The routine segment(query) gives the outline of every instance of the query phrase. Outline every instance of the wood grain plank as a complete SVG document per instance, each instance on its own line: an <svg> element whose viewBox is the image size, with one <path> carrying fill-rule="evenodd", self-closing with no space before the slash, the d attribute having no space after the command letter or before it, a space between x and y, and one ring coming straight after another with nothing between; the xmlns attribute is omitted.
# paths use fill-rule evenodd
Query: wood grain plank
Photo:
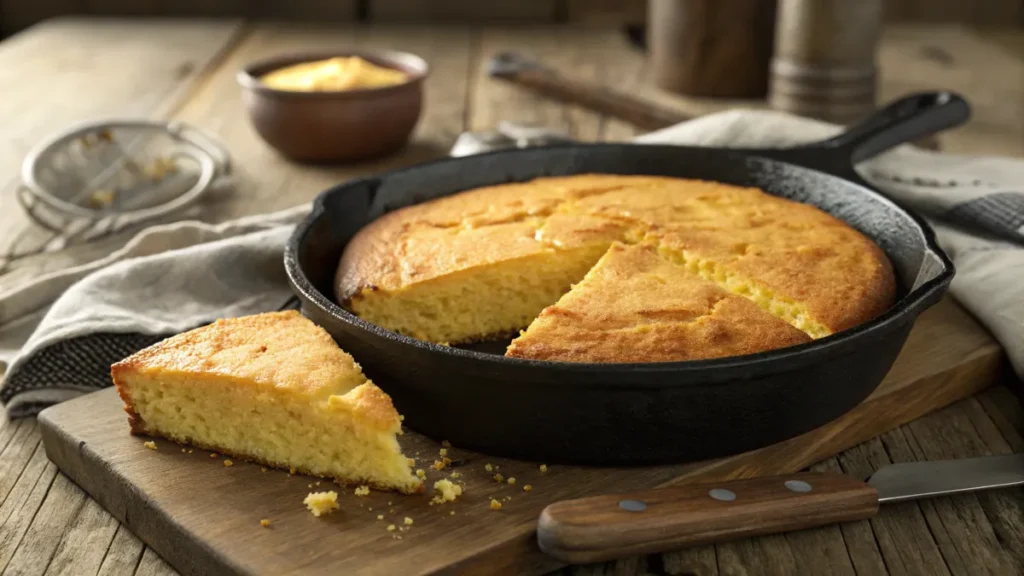
<svg viewBox="0 0 1024 576"><path fill-rule="evenodd" d="M967 573L981 565L992 574L1014 574L1024 572L1024 563L1019 564L1002 545L991 520L1003 520L1003 512L1021 512L1021 506L1011 494L1024 495L1024 489L975 494L967 494L935 499L921 503L930 527L937 537L941 533L946 544L940 547L951 569L957 573ZM973 423L971 416L972 400L968 399L907 425L908 443L920 459L930 460L960 458L1010 452L1009 446L1000 438L994 445L986 442ZM1015 524L1002 522L1002 533L1020 532L1022 523L1019 519ZM975 419L981 417L977 410L973 410Z"/></svg>
<svg viewBox="0 0 1024 576"><path fill-rule="evenodd" d="M32 458L11 493L0 508L0 570L5 570L19 549L26 533L30 528L57 474L57 467L48 461L42 445L37 440ZM30 540L31 544L26 549L35 548L37 542Z"/></svg>
<svg viewBox="0 0 1024 576"><path fill-rule="evenodd" d="M984 392L977 397L989 417L1015 452L1024 452L1024 409L1020 400L1010 390L1003 386L998 386Z"/></svg>
<svg viewBox="0 0 1024 576"><path fill-rule="evenodd" d="M876 517L867 521L887 571L894 576L921 576L950 574L948 569L916 501L885 505ZM902 433L897 430L868 441L839 455L838 459L844 471L856 477L867 478L878 468L894 462L886 449L886 444L902 440ZM908 458L895 461L912 461L912 454L899 454Z"/></svg>
<svg viewBox="0 0 1024 576"><path fill-rule="evenodd" d="M4 571L14 574L39 575L46 571L64 535L73 525L73 520L81 512L88 496L63 474L57 474L39 509L24 536L27 541L32 542L33 546L19 546ZM101 546L106 547L106 540Z"/></svg>
<svg viewBox="0 0 1024 576"><path fill-rule="evenodd" d="M4 429L5 433L10 432L10 434L4 434L4 448L0 455L0 501L6 502L17 482L30 462L39 443L39 431L35 419L23 419L9 425Z"/></svg>
<svg viewBox="0 0 1024 576"><path fill-rule="evenodd" d="M177 572L169 565L151 548L146 548L135 572L135 576L177 576Z"/></svg>
<svg viewBox="0 0 1024 576"><path fill-rule="evenodd" d="M86 495L83 503L70 519L51 560L44 573L48 575L60 575L73 576L81 574L97 574L103 565L120 524L94 500ZM81 493L81 489L68 481L59 485L56 481L51 489L51 497L55 489L65 489L71 492ZM38 548L38 543L32 547Z"/></svg>
<svg viewBox="0 0 1024 576"><path fill-rule="evenodd" d="M48 236L30 222L15 200L14 191L20 184L20 166L28 150L44 138L65 129L73 123L105 117L159 117L165 111L173 109L241 30L240 22L209 20L187 21L165 20L145 21L60 19L48 22L0 43L0 86L4 86L4 106L0 112L0 123L5 127L0 134L0 250L5 251L16 242L32 247ZM20 274L0 275L0 293L61 262L48 263L45 258L25 262ZM117 74L110 73L111 62L117 62Z"/></svg>
<svg viewBox="0 0 1024 576"><path fill-rule="evenodd" d="M145 549L145 545L123 525L119 525L96 576L130 576L134 574L142 559Z"/></svg>

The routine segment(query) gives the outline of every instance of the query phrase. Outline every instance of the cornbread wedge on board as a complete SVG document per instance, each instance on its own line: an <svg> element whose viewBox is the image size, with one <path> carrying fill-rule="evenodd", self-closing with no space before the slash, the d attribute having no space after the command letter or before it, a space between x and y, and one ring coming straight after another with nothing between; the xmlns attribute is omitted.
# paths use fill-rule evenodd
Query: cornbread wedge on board
<svg viewBox="0 0 1024 576"><path fill-rule="evenodd" d="M416 477L396 438L401 428L400 418L388 395L366 378L357 363L323 330L294 310L224 320L166 339L111 366L112 377L128 414L132 433L157 436L281 468L408 493L423 491L422 481Z"/></svg>

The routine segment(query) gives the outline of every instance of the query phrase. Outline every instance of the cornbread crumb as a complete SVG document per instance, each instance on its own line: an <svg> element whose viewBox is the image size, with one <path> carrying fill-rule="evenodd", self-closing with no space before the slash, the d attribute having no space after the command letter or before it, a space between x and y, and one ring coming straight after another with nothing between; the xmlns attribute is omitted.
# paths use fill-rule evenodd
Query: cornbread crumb
<svg viewBox="0 0 1024 576"><path fill-rule="evenodd" d="M504 482L504 478L502 474L498 473L493 476L493 477L496 482L500 483Z"/></svg>
<svg viewBox="0 0 1024 576"><path fill-rule="evenodd" d="M439 455L443 457L447 456L448 452L448 450L444 448L441 448L439 451Z"/></svg>
<svg viewBox="0 0 1024 576"><path fill-rule="evenodd" d="M296 469L294 467L290 467L292 468L289 468L289 475L293 475L296 473Z"/></svg>
<svg viewBox="0 0 1024 576"><path fill-rule="evenodd" d="M440 470L444 469L446 465L445 463L441 461L435 460L432 466L432 468L436 470Z"/></svg>
<svg viewBox="0 0 1024 576"><path fill-rule="evenodd" d="M501 502L497 501L498 500L492 498L489 505L491 510L499 510L503 507L502 506Z"/></svg>
<svg viewBox="0 0 1024 576"><path fill-rule="evenodd" d="M540 472L545 473L548 471L548 468L546 464L541 464L539 467Z"/></svg>
<svg viewBox="0 0 1024 576"><path fill-rule="evenodd" d="M217 458L219 455L216 453L212 453L208 456L212 459Z"/></svg>
<svg viewBox="0 0 1024 576"><path fill-rule="evenodd" d="M452 446L450 442L446 440L441 441L441 445L445 447L445 448L449 448Z"/></svg>
<svg viewBox="0 0 1024 576"><path fill-rule="evenodd" d="M421 479L425 479L426 475L425 471L422 469L417 469L415 472L416 476L420 478Z"/></svg>
<svg viewBox="0 0 1024 576"><path fill-rule="evenodd" d="M331 512L339 507L337 503L337 493L332 490L327 492L312 492L307 495L303 502L314 516L317 517Z"/></svg>
<svg viewBox="0 0 1024 576"><path fill-rule="evenodd" d="M307 484L307 487L311 489L312 487L313 489L313 485L314 484L311 483Z"/></svg>
<svg viewBox="0 0 1024 576"><path fill-rule="evenodd" d="M523 486L523 490L524 492L528 492L532 490L532 485L528 484L527 484Z"/></svg>
<svg viewBox="0 0 1024 576"><path fill-rule="evenodd" d="M153 450L157 450L157 446L154 441L146 441L148 442L144 442L143 446L149 449Z"/></svg>
<svg viewBox="0 0 1024 576"><path fill-rule="evenodd" d="M387 503L389 506L392 505L392 501L388 501Z"/></svg>
<svg viewBox="0 0 1024 576"><path fill-rule="evenodd" d="M262 527L267 527L270 525L270 521L267 519L262 519L261 518L260 523Z"/></svg>
<svg viewBox="0 0 1024 576"><path fill-rule="evenodd" d="M442 460L442 462L446 467L451 465L451 459L447 457L443 457Z"/></svg>
<svg viewBox="0 0 1024 576"><path fill-rule="evenodd" d="M413 519L409 517L405 517L403 521L406 526L412 525L414 523Z"/></svg>
<svg viewBox="0 0 1024 576"><path fill-rule="evenodd" d="M193 453L193 449L190 449L187 451L189 454Z"/></svg>
<svg viewBox="0 0 1024 576"><path fill-rule="evenodd" d="M184 453L186 453L186 449L185 448L181 448L181 452Z"/></svg>
<svg viewBox="0 0 1024 576"><path fill-rule="evenodd" d="M399 415L399 417L400 421L404 421L405 420L405 416L403 415Z"/></svg>
<svg viewBox="0 0 1024 576"><path fill-rule="evenodd" d="M488 463L484 465L484 467L487 472L492 472L494 469L492 465Z"/></svg>
<svg viewBox="0 0 1024 576"><path fill-rule="evenodd" d="M411 466L415 465L415 459L413 458L407 458L407 463L408 461L409 466Z"/></svg>
<svg viewBox="0 0 1024 576"><path fill-rule="evenodd" d="M455 515L455 511L453 510L452 509L449 513L450 516L454 516Z"/></svg>
<svg viewBox="0 0 1024 576"><path fill-rule="evenodd" d="M223 461L223 465L226 467L230 467L233 466L233 462L230 460L227 459Z"/></svg>
<svg viewBox="0 0 1024 576"><path fill-rule="evenodd" d="M461 476L461 474L457 471L453 471L450 476L452 478L460 478Z"/></svg>
<svg viewBox="0 0 1024 576"><path fill-rule="evenodd" d="M318 481L314 483L316 487L317 486L320 486L321 482L319 481Z"/></svg>
<svg viewBox="0 0 1024 576"><path fill-rule="evenodd" d="M368 496L370 493L370 488L367 486L358 486L354 491L354 495L359 496Z"/></svg>
<svg viewBox="0 0 1024 576"><path fill-rule="evenodd" d="M435 498L434 502L439 503L455 501L458 497L462 495L463 487L446 479L442 479L434 482L434 489L438 494Z"/></svg>
<svg viewBox="0 0 1024 576"><path fill-rule="evenodd" d="M395 514L395 510L396 509L392 508L388 510L389 514Z"/></svg>
<svg viewBox="0 0 1024 576"><path fill-rule="evenodd" d="M382 520L384 519L384 515L382 514L378 514L377 516L377 520Z"/></svg>
<svg viewBox="0 0 1024 576"><path fill-rule="evenodd" d="M366 508L369 510L367 511L371 511L374 509L371 507Z"/></svg>
<svg viewBox="0 0 1024 576"><path fill-rule="evenodd" d="M397 525L391 524L387 526L387 531L392 532L396 531L397 527L395 526Z"/></svg>
<svg viewBox="0 0 1024 576"><path fill-rule="evenodd" d="M507 480L507 484L512 485L516 484L516 480L515 477L509 477Z"/></svg>

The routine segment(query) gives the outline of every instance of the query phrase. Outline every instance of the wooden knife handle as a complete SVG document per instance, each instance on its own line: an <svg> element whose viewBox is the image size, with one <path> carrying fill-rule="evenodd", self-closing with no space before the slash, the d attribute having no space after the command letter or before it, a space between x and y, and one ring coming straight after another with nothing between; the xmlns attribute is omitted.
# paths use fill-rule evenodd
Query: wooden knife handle
<svg viewBox="0 0 1024 576"><path fill-rule="evenodd" d="M797 473L788 475L699 484L612 495L605 495L557 502L542 510L538 526L538 544L543 551L565 562L580 563L603 561L633 555L659 552L690 546L801 529L870 517L877 513L879 504L877 490L865 483L847 476L822 473Z"/></svg>
<svg viewBox="0 0 1024 576"><path fill-rule="evenodd" d="M543 68L530 68L498 75L499 78L528 87L545 96L560 101L572 103L597 112L624 120L646 130L656 130L691 119L692 117L599 85L578 81L561 75L551 70Z"/></svg>

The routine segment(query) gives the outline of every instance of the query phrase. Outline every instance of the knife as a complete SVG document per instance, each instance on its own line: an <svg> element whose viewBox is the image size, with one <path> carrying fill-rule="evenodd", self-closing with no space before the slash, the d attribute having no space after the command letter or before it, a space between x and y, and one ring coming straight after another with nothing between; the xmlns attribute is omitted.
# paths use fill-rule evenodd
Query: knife
<svg viewBox="0 0 1024 576"><path fill-rule="evenodd" d="M694 484L555 502L542 511L538 524L538 544L544 552L567 563L589 563L692 546L869 518L877 513L881 504L1024 484L1024 453L955 460L891 464L879 469L865 482L846 475L810 472L709 483Z"/></svg>

